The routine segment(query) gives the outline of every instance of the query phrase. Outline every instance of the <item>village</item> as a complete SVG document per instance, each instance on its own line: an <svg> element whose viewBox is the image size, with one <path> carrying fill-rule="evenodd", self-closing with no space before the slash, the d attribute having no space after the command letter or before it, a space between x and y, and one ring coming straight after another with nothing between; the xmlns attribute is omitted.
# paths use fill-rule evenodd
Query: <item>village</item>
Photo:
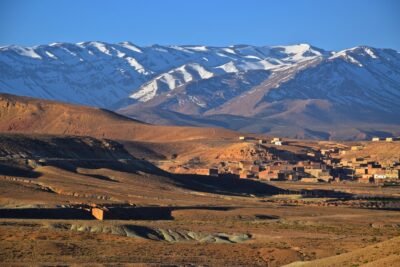
<svg viewBox="0 0 400 267"><path fill-rule="evenodd" d="M288 181L310 183L346 183L350 182L361 183L372 183L384 185L396 184L400 184L400 159L380 161L371 159L370 156L362 157L354 157L350 159L346 159L342 156L350 152L360 151L364 149L364 145L356 145L350 146L337 144L331 147L312 150L300 155L288 155L287 151L279 149L288 145L287 141L277 137L269 139L260 139L244 136L240 136L238 142L251 142L257 144L259 148L259 159L255 160L229 161L222 161L217 164L203 168L189 167L185 166L175 169L174 173L181 173L212 176L217 177L231 177L241 179L254 179L262 181ZM377 137L373 137L371 142L400 142L400 138L394 138L392 137L381 139Z"/></svg>

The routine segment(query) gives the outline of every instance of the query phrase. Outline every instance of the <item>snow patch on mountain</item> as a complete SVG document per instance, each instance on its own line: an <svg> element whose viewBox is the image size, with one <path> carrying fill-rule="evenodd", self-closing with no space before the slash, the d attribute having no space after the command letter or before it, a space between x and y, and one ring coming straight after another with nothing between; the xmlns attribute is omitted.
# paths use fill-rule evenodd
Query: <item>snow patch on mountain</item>
<svg viewBox="0 0 400 267"><path fill-rule="evenodd" d="M188 64L182 66L163 74L159 75L149 82L145 84L136 92L131 95L130 94L130 98L135 99L141 102L145 102L150 100L161 93L175 89L177 87L194 80L206 79L210 78L214 76L214 74L198 64Z"/></svg>
<svg viewBox="0 0 400 267"><path fill-rule="evenodd" d="M328 100L332 103L347 106L355 106L378 110L390 113L396 110L400 112L398 102L400 99L400 56L396 51L388 49L377 49L364 46L360 46L338 52L323 60L315 67L305 69L294 77L286 82L269 91L264 98L265 101L278 101L290 99L321 99Z"/></svg>
<svg viewBox="0 0 400 267"><path fill-rule="evenodd" d="M232 61L229 62L220 66L215 67L218 68L219 68L223 70L224 72L229 73L233 73L238 72L238 68L236 67L234 62Z"/></svg>
<svg viewBox="0 0 400 267"><path fill-rule="evenodd" d="M141 47L129 42L114 44L97 42L63 43L56 43L31 47L13 46L4 46L0 48L0 92L12 93L102 107L109 107L127 99L140 102L149 101L166 92L172 92L178 87L192 82L205 80L231 73L240 73L255 70L265 70L273 72L282 72L305 62L320 59L335 61L339 58L359 68L367 68L366 72L356 73L358 80L376 85L379 78L383 93L395 95L399 93L391 85L397 83L399 74L398 68L399 54L390 50L385 50L362 46L337 52L330 52L305 44L281 46L265 46L235 45L224 47L218 47L197 45L169 46L154 45ZM330 84L339 83L341 75L326 82Z"/></svg>
<svg viewBox="0 0 400 267"><path fill-rule="evenodd" d="M124 42L120 43L121 46L132 51L139 53L143 53L143 51L138 47L134 45L129 42Z"/></svg>
<svg viewBox="0 0 400 267"><path fill-rule="evenodd" d="M38 59L42 59L42 57L37 53L36 52L34 48L28 47L24 47L14 46L10 48L12 50L18 54L22 56L27 57Z"/></svg>

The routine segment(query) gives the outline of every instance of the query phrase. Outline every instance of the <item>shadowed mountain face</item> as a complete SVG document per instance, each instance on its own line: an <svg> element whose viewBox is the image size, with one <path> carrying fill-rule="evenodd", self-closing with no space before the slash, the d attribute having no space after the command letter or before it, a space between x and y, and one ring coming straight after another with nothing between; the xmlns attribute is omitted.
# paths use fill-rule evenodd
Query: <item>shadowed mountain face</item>
<svg viewBox="0 0 400 267"><path fill-rule="evenodd" d="M224 47L190 46L159 46L141 47L128 43L110 44L99 42L87 42L76 44L59 43L34 47L9 46L0 48L0 91L10 93L64 101L113 109L124 115L150 123L197 126L216 126L239 130L301 138L336 139L365 139L374 135L387 136L400 134L399 104L400 96L400 55L397 51L361 46L337 52L329 52L304 44L285 46L266 46L260 47L244 45Z"/></svg>
<svg viewBox="0 0 400 267"><path fill-rule="evenodd" d="M282 70L275 70L261 83L253 86L248 90L223 102L219 105L201 111L184 109L187 103L183 101L177 101L183 109L179 110L165 99L171 99L180 98L182 93L177 90L168 93L168 98L159 97L144 103L137 103L120 110L123 114L149 122L174 123L182 125L189 121L194 125L214 125L243 131L264 133L299 138L334 139L365 139L375 135L382 136L400 135L400 108L397 104L400 100L400 55L393 50L373 49L365 46L340 52L326 58L322 57L302 62ZM208 84L212 79L202 81L202 89L213 88ZM186 116L164 113L162 110L178 112ZM186 91L185 98L190 97L190 93ZM153 103L157 103L157 108L152 107Z"/></svg>
<svg viewBox="0 0 400 267"><path fill-rule="evenodd" d="M101 140L89 137L59 136L34 135L10 134L0 134L0 158L12 158L12 155L17 155L21 158L42 159L58 159L93 160L115 160L122 159L132 160L136 159L126 151L121 144L111 140L103 139Z"/></svg>
<svg viewBox="0 0 400 267"><path fill-rule="evenodd" d="M235 195L245 196L250 194L269 195L278 193L282 191L276 187L259 182L230 178L221 178L193 175L179 175L166 172L147 161L138 159L127 152L121 143L105 139L96 139L91 137L7 134L1 133L0 138L0 176L5 178L9 177L29 182L31 187L38 186L39 199L45 202L55 198L62 202L67 198L80 197L113 201L129 201L135 199L135 192L141 196L137 202L142 200L159 202L163 195L167 199L184 202L193 198L192 191L214 194ZM21 190L25 188L21 185Z"/></svg>

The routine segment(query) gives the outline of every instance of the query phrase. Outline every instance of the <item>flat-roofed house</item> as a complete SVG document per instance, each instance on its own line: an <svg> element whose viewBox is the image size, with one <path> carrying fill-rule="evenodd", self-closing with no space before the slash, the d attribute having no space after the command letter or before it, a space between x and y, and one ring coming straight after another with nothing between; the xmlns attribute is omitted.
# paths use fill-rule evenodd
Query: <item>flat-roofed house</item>
<svg viewBox="0 0 400 267"><path fill-rule="evenodd" d="M272 172L268 170L265 170L258 173L258 175L259 179L262 180L270 181L273 180L277 180L278 178L278 172Z"/></svg>
<svg viewBox="0 0 400 267"><path fill-rule="evenodd" d="M248 178L252 178L254 177L254 173L251 172L246 170L244 170L240 172L239 177L240 178L244 179Z"/></svg>
<svg viewBox="0 0 400 267"><path fill-rule="evenodd" d="M249 136L239 136L239 140L244 141L253 140L256 138Z"/></svg>
<svg viewBox="0 0 400 267"><path fill-rule="evenodd" d="M281 141L277 141L273 143L274 145L278 146L282 146L283 144L283 142Z"/></svg>
<svg viewBox="0 0 400 267"><path fill-rule="evenodd" d="M355 174L358 175L363 175L368 173L368 168L356 168L355 170Z"/></svg>
<svg viewBox="0 0 400 267"><path fill-rule="evenodd" d="M375 183L381 183L385 181L387 179L386 172L385 170L380 170L376 172L373 176Z"/></svg>
<svg viewBox="0 0 400 267"><path fill-rule="evenodd" d="M204 168L200 169L194 169L194 174L198 175L202 175L218 177L218 169L214 168Z"/></svg>
<svg viewBox="0 0 400 267"><path fill-rule="evenodd" d="M282 138L276 137L274 137L271 141L271 142L275 142L282 141Z"/></svg>

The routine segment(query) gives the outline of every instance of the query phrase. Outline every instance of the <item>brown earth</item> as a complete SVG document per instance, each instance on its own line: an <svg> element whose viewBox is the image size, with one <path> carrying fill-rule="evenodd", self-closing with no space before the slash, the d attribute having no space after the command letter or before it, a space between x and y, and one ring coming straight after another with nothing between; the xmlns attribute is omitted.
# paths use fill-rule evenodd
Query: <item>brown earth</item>
<svg viewBox="0 0 400 267"><path fill-rule="evenodd" d="M345 159L350 159L358 157L368 158L368 159L382 162L389 161L395 161L400 159L400 142L396 141L397 142L391 142L381 141L379 142L361 142L360 144L364 146L363 150L353 151L347 151L342 157Z"/></svg>
<svg viewBox="0 0 400 267"><path fill-rule="evenodd" d="M190 209L175 211L171 220L133 221L56 220L46 219L39 220L29 219L0 219L0 261L2 265L21 264L29 265L34 263L43 265L68 264L112 264L127 265L128 263L147 264L154 266L176 265L237 266L280 266L293 262L320 259L322 264L316 265L307 264L306 266L353 266L353 263L364 263L368 260L384 260L397 259L399 251L398 238L383 246L378 243L399 236L399 212L375 211L336 207L327 208L317 207L310 209L305 207L282 206L270 203L257 207L244 207L226 211ZM249 240L236 239L232 242L217 238L223 234L230 236L251 236ZM372 227L377 218L384 223L380 228ZM128 236L124 229L141 229ZM357 252L361 247L381 247L377 249L367 249ZM195 236L207 236L206 241L197 240ZM186 232L191 232L194 238L187 238ZM156 235L156 231L163 231L164 235ZM331 260L328 256L340 255Z"/></svg>
<svg viewBox="0 0 400 267"><path fill-rule="evenodd" d="M400 236L392 239L379 243L362 248L358 249L354 251L335 256L325 258L307 262L295 262L285 266L290 267L296 267L327 266L337 267L346 266L367 266L371 267L373 266L377 267L390 266L400 266L400 253L399 249L400 245Z"/></svg>
<svg viewBox="0 0 400 267"><path fill-rule="evenodd" d="M73 203L133 203L159 205L185 204L190 205L212 203L218 204L222 197L213 193L217 192L224 195L272 194L280 191L275 187L253 181L234 179L217 179L205 176L187 175L176 175L165 172L149 162L133 156L120 144L114 141L102 139L100 140L89 137L52 136L46 135L0 134L0 176L5 187L0 188L3 192L0 196L0 204L15 205L27 205L41 200L46 205L48 197L54 203L56 196L60 196L59 202L63 204L70 203L66 200L70 196ZM17 196L12 193L16 190L21 191ZM15 183L19 184L23 187L17 189Z"/></svg>
<svg viewBox="0 0 400 267"><path fill-rule="evenodd" d="M107 110L82 106L66 104L58 102L4 94L0 94L0 131L4 132L21 133L35 133L90 136L98 138L104 138L126 140L155 141L163 141L205 139L220 139L237 137L239 134L235 132L218 128L181 127L165 126L157 126L143 123L139 121L127 118Z"/></svg>
<svg viewBox="0 0 400 267"><path fill-rule="evenodd" d="M187 176L171 175L144 161L138 160L133 153L132 159L119 161L119 157L127 157L125 148L113 143L87 137L34 136L3 134L0 138L0 148L3 157L2 166L12 167L13 173L0 174L0 207L10 209L21 216L3 216L0 220L0 265L105 265L110 264L121 265L138 264L142 266L189 265L222 266L280 266L301 260L311 265L314 260L320 259L329 266L333 261L329 257L339 255L343 266L350 266L354 263L374 262L389 265L396 262L399 251L397 243L379 243L397 237L400 233L400 214L396 211L345 206L324 206L319 204L335 201L331 198L306 198L296 195L281 195L275 186L291 189L313 189L367 191L371 194L385 192L389 197L396 188L367 187L360 185L338 187L334 185L298 185L294 188L281 183L270 185L237 179L233 180L201 176ZM83 219L68 208L77 205L90 205L94 204L109 206L124 204L134 207L149 207L172 210L170 216L165 218L142 220L114 220L96 221L92 217ZM378 246L378 250L371 249L371 253L386 255L380 259L375 256L359 256L358 250L369 245ZM57 219L49 217L50 208L63 215ZM95 151L96 160L85 157L87 150ZM65 143L71 144L59 152L56 148ZM40 160L27 160L37 154L41 154ZM289 202L293 197L302 201ZM256 193L264 187L264 194ZM142 154L147 151L141 148Z"/></svg>
<svg viewBox="0 0 400 267"><path fill-rule="evenodd" d="M395 266L399 253L400 215L398 211L381 208L367 208L360 204L368 200L352 200L356 205L341 205L348 200L332 197L310 197L288 193L305 189L344 192L350 199L353 194L381 196L384 201L397 201L389 198L399 196L399 188L356 184L261 183L249 180L171 174L159 168L182 164L193 163L205 166L223 161L254 160L262 153L270 151L271 145L259 145L254 142L239 142L235 132L218 129L155 126L128 119L107 111L34 99L0 95L0 163L0 262L2 266L15 265L129 265L133 263L143 266L192 266L280 266L301 260L312 265L316 259L317 266L329 266L337 262L344 266L365 265L376 266ZM121 205L130 209L149 208L161 214L167 210L171 214L161 218L97 221L84 209L91 205L116 206ZM306 152L329 146L350 146L354 143L339 143L289 140L289 144L275 149L274 153L283 158L301 157ZM367 148L356 152L376 155L383 158L395 158L398 151L395 143L363 143Z"/></svg>

